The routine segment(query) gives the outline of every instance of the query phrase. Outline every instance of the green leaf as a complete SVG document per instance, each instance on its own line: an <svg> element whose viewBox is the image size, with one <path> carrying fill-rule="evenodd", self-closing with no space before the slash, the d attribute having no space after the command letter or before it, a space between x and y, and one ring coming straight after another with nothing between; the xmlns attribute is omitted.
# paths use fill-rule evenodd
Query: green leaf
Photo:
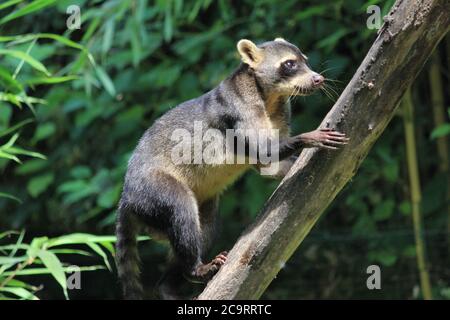
<svg viewBox="0 0 450 320"><path fill-rule="evenodd" d="M21 162L16 156L12 155L0 150L0 158L4 158L7 159L12 160L18 163L22 163Z"/></svg>
<svg viewBox="0 0 450 320"><path fill-rule="evenodd" d="M164 39L167 43L168 42L172 39L173 31L173 22L170 3L169 2L166 6L164 23L164 27L163 31Z"/></svg>
<svg viewBox="0 0 450 320"><path fill-rule="evenodd" d="M402 201L399 206L400 213L403 215L410 215L412 211L412 207L410 202L408 201Z"/></svg>
<svg viewBox="0 0 450 320"><path fill-rule="evenodd" d="M48 173L33 178L29 181L27 185L27 189L31 196L35 198L45 191L46 191L49 186L50 186L54 179L54 177L53 173Z"/></svg>
<svg viewBox="0 0 450 320"><path fill-rule="evenodd" d="M89 166L77 166L71 169L70 174L73 178L78 179L84 179L88 178L92 176L92 172Z"/></svg>
<svg viewBox="0 0 450 320"><path fill-rule="evenodd" d="M415 257L416 255L416 247L413 245L409 245L402 250L402 254L407 257Z"/></svg>
<svg viewBox="0 0 450 320"><path fill-rule="evenodd" d="M91 242L87 242L86 244L94 251L103 258L104 262L107 267L109 271L112 271L107 255L105 253L99 245L95 243Z"/></svg>
<svg viewBox="0 0 450 320"><path fill-rule="evenodd" d="M0 10L1 10L16 4L21 2L24 0L11 0L7 1L0 5Z"/></svg>
<svg viewBox="0 0 450 320"><path fill-rule="evenodd" d="M10 147L9 149L8 147L8 152L12 153L13 154L25 155L33 157L38 158L45 160L46 159L45 155L41 154L37 152L30 151L17 147Z"/></svg>
<svg viewBox="0 0 450 320"><path fill-rule="evenodd" d="M19 166L15 169L15 173L19 175L25 175L29 174L34 173L43 169L49 165L50 164L46 161L41 159L33 159L25 162L20 166Z"/></svg>
<svg viewBox="0 0 450 320"><path fill-rule="evenodd" d="M49 6L56 2L56 0L36 0L24 6L23 6L2 18L1 20L0 18L0 25L23 16L26 15L30 14L41 9Z"/></svg>
<svg viewBox="0 0 450 320"><path fill-rule="evenodd" d="M4 231L6 232L1 232L0 235L0 239L5 238L3 237L9 236L15 234L21 234L17 231Z"/></svg>
<svg viewBox="0 0 450 320"><path fill-rule="evenodd" d="M82 180L71 180L60 185L57 190L59 194L60 193L67 193L79 191L84 189L88 187L88 183L86 181Z"/></svg>
<svg viewBox="0 0 450 320"><path fill-rule="evenodd" d="M41 39L39 38L45 38L54 40L69 47L83 51L87 53L87 51L86 47L75 42L62 36L57 34L47 33L39 33L37 34L31 35L29 36Z"/></svg>
<svg viewBox="0 0 450 320"><path fill-rule="evenodd" d="M73 254L85 256L92 256L92 253L89 252L84 250L74 249L52 249L48 250L56 254Z"/></svg>
<svg viewBox="0 0 450 320"><path fill-rule="evenodd" d="M116 95L116 91L114 85L112 81L108 75L101 66L96 66L95 71L96 69L96 73L103 86L112 97L113 97Z"/></svg>
<svg viewBox="0 0 450 320"><path fill-rule="evenodd" d="M19 287L31 289L35 288L33 286L26 283L22 281L15 279L10 279L8 282L8 286L11 287Z"/></svg>
<svg viewBox="0 0 450 320"><path fill-rule="evenodd" d="M36 98L34 97L26 96L22 96L10 94L2 92L0 92L0 101L8 101L20 107L20 102L24 102L28 104L35 103L45 104L47 102L43 99Z"/></svg>
<svg viewBox="0 0 450 320"><path fill-rule="evenodd" d="M19 297L20 298L28 300L39 300L33 293L24 288L18 287L0 287L0 291L2 292L6 292L11 293Z"/></svg>
<svg viewBox="0 0 450 320"><path fill-rule="evenodd" d="M436 139L450 134L450 123L446 123L434 129L431 134L431 139Z"/></svg>
<svg viewBox="0 0 450 320"><path fill-rule="evenodd" d="M90 234L82 233L74 233L72 234L66 235L56 238L50 240L48 244L48 248L62 245L75 244L81 244L105 242L116 242L116 236L99 236Z"/></svg>
<svg viewBox="0 0 450 320"><path fill-rule="evenodd" d="M385 164L382 169L383 175L389 182L396 182L398 179L399 171L399 167L398 163L394 161L390 161Z"/></svg>
<svg viewBox="0 0 450 320"><path fill-rule="evenodd" d="M64 269L60 261L55 254L49 251L43 250L38 250L37 255L41 260L45 266L50 272L63 289L65 297L68 299L66 277Z"/></svg>
<svg viewBox="0 0 450 320"><path fill-rule="evenodd" d="M134 27L134 23L131 23L129 29L131 30L130 35L131 50L133 66L137 67L136 66L140 63L142 53L141 42L138 34L137 27Z"/></svg>
<svg viewBox="0 0 450 320"><path fill-rule="evenodd" d="M372 260L378 262L387 267L392 266L396 263L397 259L396 253L391 250L393 249L384 249L382 250L378 250L370 252L369 252L368 256L369 260Z"/></svg>
<svg viewBox="0 0 450 320"><path fill-rule="evenodd" d="M295 16L295 20L298 21L300 21L309 18L313 16L320 16L324 13L326 12L327 6L323 5L318 5L320 6L312 6L299 11Z"/></svg>
<svg viewBox="0 0 450 320"><path fill-rule="evenodd" d="M15 248L20 249L22 249L27 250L29 247L29 245L25 244L9 244L11 245L6 245L0 246L0 250L14 250Z"/></svg>
<svg viewBox="0 0 450 320"><path fill-rule="evenodd" d="M34 34L30 34L11 36L0 36L0 42L9 42L14 41L15 44L22 43L39 39L51 39L56 41L66 46L74 48L79 50L83 52L89 56L87 48L82 45L75 42L60 35L49 33L38 33ZM93 59L90 56L89 59Z"/></svg>
<svg viewBox="0 0 450 320"><path fill-rule="evenodd" d="M46 122L48 123L43 123L39 125L32 139L33 143L35 143L47 138L55 133L56 129L55 123L51 122Z"/></svg>
<svg viewBox="0 0 450 320"><path fill-rule="evenodd" d="M321 40L317 43L317 47L320 48L325 48L329 51L333 49L340 39L344 36L349 33L349 29L348 31L347 28L343 28L339 29L335 32Z"/></svg>
<svg viewBox="0 0 450 320"><path fill-rule="evenodd" d="M48 248L62 245L73 244L85 244L89 242L92 243L115 242L117 240L115 236L99 236L90 234L82 233L72 233L74 234L65 235L54 239L50 239L47 245ZM151 239L147 236L140 236L137 241L143 241Z"/></svg>
<svg viewBox="0 0 450 320"><path fill-rule="evenodd" d="M37 249L39 249L41 248L48 242L49 238L45 236L41 237L39 237L33 238L32 243L31 241L30 247L27 253L29 255L33 257L35 257L37 254Z"/></svg>
<svg viewBox="0 0 450 320"><path fill-rule="evenodd" d="M28 268L30 269L25 269L17 271L12 271L4 272L3 275L6 276L13 275L11 274L18 275L36 275L51 274L50 270L46 268ZM105 267L100 265L93 265L95 266L81 267L80 266L80 271L93 271L103 269L105 269ZM67 267L63 267L64 272L73 272L72 268Z"/></svg>
<svg viewBox="0 0 450 320"><path fill-rule="evenodd" d="M23 88L20 82L17 81L11 74L8 70L0 66L0 85L7 89L8 90L14 92L12 93L17 93L23 91Z"/></svg>
<svg viewBox="0 0 450 320"><path fill-rule="evenodd" d="M24 61L30 65L30 66L39 71L42 72L48 76L50 76L50 74L44 65L40 62L28 54L22 51L17 50L5 49L0 49L0 55L7 55Z"/></svg>
<svg viewBox="0 0 450 320"><path fill-rule="evenodd" d="M11 148L17 140L19 136L19 134L15 133L17 134L15 134L11 137L7 143L0 147L0 149L4 149L3 150Z"/></svg>
<svg viewBox="0 0 450 320"><path fill-rule="evenodd" d="M395 202L391 199L387 199L377 205L374 211L373 218L374 216L375 221L381 221L389 219L392 215L394 211L395 206Z"/></svg>
<svg viewBox="0 0 450 320"><path fill-rule="evenodd" d="M106 23L105 26L105 30L103 38L102 46L102 50L103 54L106 54L110 50L112 43L114 35L114 25L115 27L114 21L113 19L109 19Z"/></svg>
<svg viewBox="0 0 450 320"><path fill-rule="evenodd" d="M74 80L81 79L77 76L63 76L61 77L48 77L50 78L44 77L32 78L25 81L24 82L24 83L29 85L44 84L52 84L61 83Z"/></svg>
<svg viewBox="0 0 450 320"><path fill-rule="evenodd" d="M34 122L34 119L29 118L29 119L24 120L18 123L13 126L6 129L2 131L0 131L0 137L2 137L11 133L17 130L23 126L32 122Z"/></svg>
<svg viewBox="0 0 450 320"><path fill-rule="evenodd" d="M16 264L27 260L29 258L25 255L21 257L0 257L0 264Z"/></svg>
<svg viewBox="0 0 450 320"><path fill-rule="evenodd" d="M121 185L118 185L101 192L97 200L97 203L100 207L105 208L111 208L115 206L119 198L121 190Z"/></svg>
<svg viewBox="0 0 450 320"><path fill-rule="evenodd" d="M13 257L17 252L19 250L24 238L25 234L25 230L22 230L16 242L15 246L12 250L9 255L11 257Z"/></svg>
<svg viewBox="0 0 450 320"><path fill-rule="evenodd" d="M18 203L22 203L22 200L19 198L7 193L1 192L0 193L0 197L6 198L10 198L9 199L17 201Z"/></svg>
<svg viewBox="0 0 450 320"><path fill-rule="evenodd" d="M8 93L0 92L0 101L7 101L21 108L21 104L20 97L17 95L12 94Z"/></svg>

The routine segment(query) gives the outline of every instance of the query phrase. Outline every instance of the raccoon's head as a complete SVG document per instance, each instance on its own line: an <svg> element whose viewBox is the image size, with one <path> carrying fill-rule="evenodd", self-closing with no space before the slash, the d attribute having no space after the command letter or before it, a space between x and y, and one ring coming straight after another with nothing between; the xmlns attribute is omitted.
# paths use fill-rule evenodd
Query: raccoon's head
<svg viewBox="0 0 450 320"><path fill-rule="evenodd" d="M252 41L244 39L240 40L237 44L237 48L243 63L247 64L253 71L258 80L258 82L267 92L284 95L309 95L317 89L321 88L324 82L324 77L310 69L307 64L308 58L294 45L281 38L276 38L275 40L256 45Z"/></svg>

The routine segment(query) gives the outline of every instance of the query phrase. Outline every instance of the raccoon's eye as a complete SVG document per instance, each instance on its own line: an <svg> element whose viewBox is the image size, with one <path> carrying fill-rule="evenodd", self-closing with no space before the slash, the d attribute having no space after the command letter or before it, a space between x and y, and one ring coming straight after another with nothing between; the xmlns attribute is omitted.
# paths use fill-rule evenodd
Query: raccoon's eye
<svg viewBox="0 0 450 320"><path fill-rule="evenodd" d="M298 68L298 65L296 61L294 60L288 60L283 63L283 67L289 70L294 70Z"/></svg>

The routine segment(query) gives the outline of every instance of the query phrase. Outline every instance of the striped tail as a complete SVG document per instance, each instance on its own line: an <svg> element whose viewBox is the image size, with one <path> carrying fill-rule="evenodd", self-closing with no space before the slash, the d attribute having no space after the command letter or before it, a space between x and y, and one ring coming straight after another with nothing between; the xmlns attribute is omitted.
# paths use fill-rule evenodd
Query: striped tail
<svg viewBox="0 0 450 320"><path fill-rule="evenodd" d="M137 248L137 241L136 237L138 233L134 213L130 210L129 210L121 203L119 206L116 225L116 235L117 239L116 246L116 263L119 279L122 285L124 298L128 300L138 300L143 298L143 288L140 279L140 271L139 269L140 261Z"/></svg>

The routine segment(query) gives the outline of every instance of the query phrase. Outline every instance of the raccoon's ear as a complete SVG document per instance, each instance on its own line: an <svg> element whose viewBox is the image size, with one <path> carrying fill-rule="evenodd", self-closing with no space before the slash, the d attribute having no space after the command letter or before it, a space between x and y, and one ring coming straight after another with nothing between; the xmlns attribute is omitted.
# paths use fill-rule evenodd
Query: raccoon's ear
<svg viewBox="0 0 450 320"><path fill-rule="evenodd" d="M245 39L241 39L237 44L237 48L243 62L247 64L252 67L254 67L258 65L263 59L263 50L257 47L252 41Z"/></svg>
<svg viewBox="0 0 450 320"><path fill-rule="evenodd" d="M286 40L280 37L278 37L274 39L274 41L283 42L288 42Z"/></svg>

